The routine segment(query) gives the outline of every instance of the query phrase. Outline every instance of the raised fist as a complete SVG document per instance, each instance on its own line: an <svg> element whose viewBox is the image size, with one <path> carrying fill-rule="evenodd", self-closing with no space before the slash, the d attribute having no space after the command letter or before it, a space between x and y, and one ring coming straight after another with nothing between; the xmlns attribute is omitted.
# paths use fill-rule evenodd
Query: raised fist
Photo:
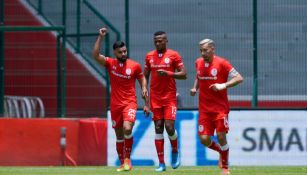
<svg viewBox="0 0 307 175"><path fill-rule="evenodd" d="M105 36L107 32L107 28L103 27L104 28L99 29L99 35L103 37Z"/></svg>

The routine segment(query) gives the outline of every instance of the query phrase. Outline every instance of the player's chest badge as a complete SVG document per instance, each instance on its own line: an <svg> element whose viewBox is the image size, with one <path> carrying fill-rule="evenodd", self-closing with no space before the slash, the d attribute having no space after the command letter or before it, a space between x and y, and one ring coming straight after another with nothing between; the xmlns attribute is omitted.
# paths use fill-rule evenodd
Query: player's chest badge
<svg viewBox="0 0 307 175"><path fill-rule="evenodd" d="M126 69L126 74L129 75L131 75L131 69L129 68Z"/></svg>
<svg viewBox="0 0 307 175"><path fill-rule="evenodd" d="M209 67L209 63L205 63L205 67Z"/></svg>
<svg viewBox="0 0 307 175"><path fill-rule="evenodd" d="M211 75L215 77L216 76L218 72L216 68L212 68L214 69L211 69Z"/></svg>
<svg viewBox="0 0 307 175"><path fill-rule="evenodd" d="M170 61L170 60L167 56L164 60L164 61L167 65Z"/></svg>

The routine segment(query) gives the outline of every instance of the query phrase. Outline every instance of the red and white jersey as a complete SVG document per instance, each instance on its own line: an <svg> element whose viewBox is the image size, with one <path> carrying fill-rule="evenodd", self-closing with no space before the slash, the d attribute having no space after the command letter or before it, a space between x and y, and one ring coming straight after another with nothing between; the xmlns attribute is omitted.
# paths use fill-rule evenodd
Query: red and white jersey
<svg viewBox="0 0 307 175"><path fill-rule="evenodd" d="M125 106L132 103L137 103L136 96L136 92L135 83L136 79L142 79L144 75L142 71L141 66L140 64L130 59L127 59L125 63L120 62L116 59L107 57L106 59L105 66L107 69L109 74L111 87L111 110L115 110L116 108Z"/></svg>
<svg viewBox="0 0 307 175"><path fill-rule="evenodd" d="M184 67L184 65L181 57L178 52L175 51L170 49L168 49L163 53L159 53L155 50L148 52L145 59L145 70L151 71L150 92L150 99L151 107L154 108L160 107L164 105L168 105L170 103L176 104L176 83L174 78L169 76L160 76L156 73L158 69L163 69L168 71L175 72L176 69L180 69Z"/></svg>
<svg viewBox="0 0 307 175"><path fill-rule="evenodd" d="M229 106L227 94L227 89L219 91L215 91L209 88L212 84L219 83L223 83L227 82L229 76L235 76L237 73L233 67L226 59L219 57L215 55L211 62L205 62L203 58L198 58L195 63L197 73L197 77L199 84L199 112L212 113L222 113L229 114Z"/></svg>

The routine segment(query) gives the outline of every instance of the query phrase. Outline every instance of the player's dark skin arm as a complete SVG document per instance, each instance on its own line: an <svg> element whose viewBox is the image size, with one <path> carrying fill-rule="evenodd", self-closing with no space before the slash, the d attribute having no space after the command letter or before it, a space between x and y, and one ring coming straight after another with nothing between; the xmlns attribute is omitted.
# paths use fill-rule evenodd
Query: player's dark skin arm
<svg viewBox="0 0 307 175"><path fill-rule="evenodd" d="M149 98L148 91L147 92L147 98L145 98L145 105L143 110L148 117L150 109L149 104ZM144 81L145 79L144 84L145 86L147 90L148 90L148 84L150 75L150 71L145 69L144 72L144 78L145 76ZM146 112L147 111L149 112Z"/></svg>
<svg viewBox="0 0 307 175"><path fill-rule="evenodd" d="M171 76L176 79L183 80L187 79L187 74L185 68L180 68L179 70L178 68L176 72L165 71L167 70L161 69L157 70L158 75L161 76Z"/></svg>
<svg viewBox="0 0 307 175"><path fill-rule="evenodd" d="M138 81L140 86L142 90L142 97L144 100L145 104L143 108L143 110L146 116L149 116L150 111L149 108L149 101L147 86L145 77L144 77L140 79L138 79Z"/></svg>

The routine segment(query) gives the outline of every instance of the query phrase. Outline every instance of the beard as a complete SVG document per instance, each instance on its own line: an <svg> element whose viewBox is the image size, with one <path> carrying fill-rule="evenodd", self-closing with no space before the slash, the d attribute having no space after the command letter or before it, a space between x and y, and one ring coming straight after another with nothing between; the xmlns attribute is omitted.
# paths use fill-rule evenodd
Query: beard
<svg viewBox="0 0 307 175"><path fill-rule="evenodd" d="M206 56L207 57L203 56L202 56L205 62L210 62L211 61L210 57Z"/></svg>
<svg viewBox="0 0 307 175"><path fill-rule="evenodd" d="M120 57L122 58L117 58L118 60L119 61L123 63L127 61L126 60L129 58L125 57Z"/></svg>

